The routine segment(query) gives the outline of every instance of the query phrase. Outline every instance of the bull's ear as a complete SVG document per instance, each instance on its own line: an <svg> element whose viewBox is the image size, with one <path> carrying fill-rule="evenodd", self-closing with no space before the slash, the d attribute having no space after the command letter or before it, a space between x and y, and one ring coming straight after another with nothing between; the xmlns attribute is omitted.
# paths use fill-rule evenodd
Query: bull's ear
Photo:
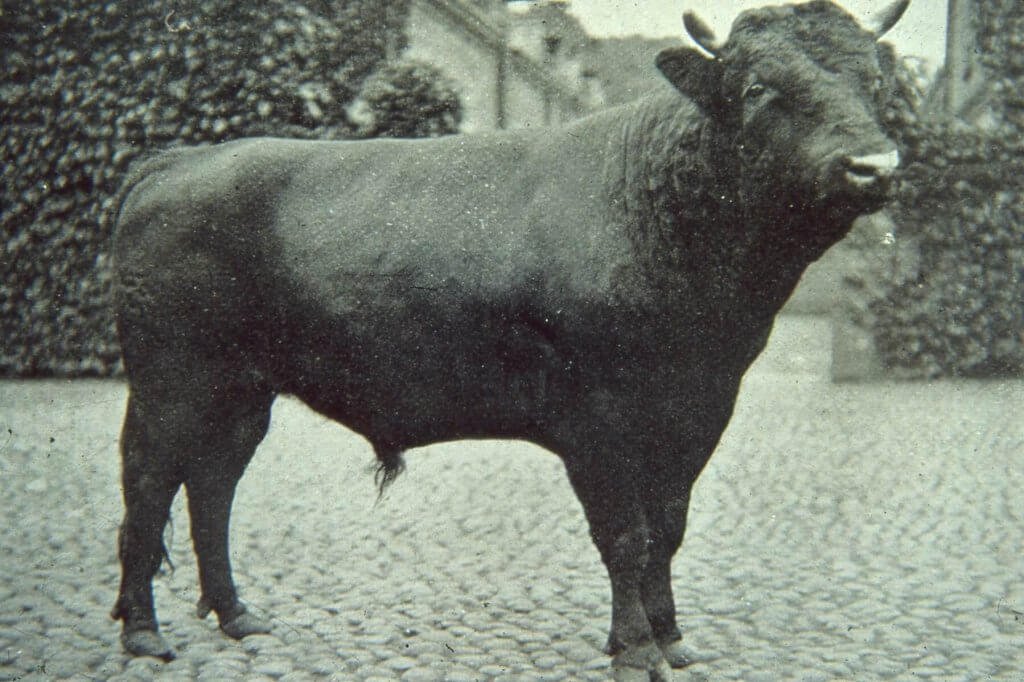
<svg viewBox="0 0 1024 682"><path fill-rule="evenodd" d="M707 57L696 49L685 47L663 49L656 57L656 66L671 84L709 114L716 114L722 110L725 102L722 93L722 75L724 70L721 60Z"/></svg>

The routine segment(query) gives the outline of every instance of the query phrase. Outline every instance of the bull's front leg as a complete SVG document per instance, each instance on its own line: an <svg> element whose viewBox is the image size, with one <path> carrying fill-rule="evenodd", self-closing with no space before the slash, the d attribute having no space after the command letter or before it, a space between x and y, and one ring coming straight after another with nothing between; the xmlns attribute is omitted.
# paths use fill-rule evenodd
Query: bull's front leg
<svg viewBox="0 0 1024 682"><path fill-rule="evenodd" d="M642 587L644 605L655 641L672 668L683 668L693 662L693 657L683 645L681 633L676 621L676 610L671 581L671 561L683 541L692 477L678 472L662 472L643 485L643 501L650 539L647 564L645 568Z"/></svg>
<svg viewBox="0 0 1024 682"><path fill-rule="evenodd" d="M612 621L607 650L613 656L612 668L616 682L667 682L672 679L670 667L656 643L644 604L644 578L649 559L649 537L642 505L634 479L628 467L620 463L621 452L605 452L600 454L590 453L580 458L567 458L567 468L572 485L583 506L593 538L609 574L612 593Z"/></svg>

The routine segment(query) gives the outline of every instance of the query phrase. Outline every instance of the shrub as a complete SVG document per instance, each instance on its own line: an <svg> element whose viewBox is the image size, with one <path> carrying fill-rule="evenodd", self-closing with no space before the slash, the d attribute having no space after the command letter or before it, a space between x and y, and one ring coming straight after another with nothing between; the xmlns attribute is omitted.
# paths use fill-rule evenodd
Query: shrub
<svg viewBox="0 0 1024 682"><path fill-rule="evenodd" d="M369 120L359 131L367 137L433 137L456 133L462 120L462 107L454 85L434 66L420 61L406 60L386 65L366 81L359 98L366 106Z"/></svg>

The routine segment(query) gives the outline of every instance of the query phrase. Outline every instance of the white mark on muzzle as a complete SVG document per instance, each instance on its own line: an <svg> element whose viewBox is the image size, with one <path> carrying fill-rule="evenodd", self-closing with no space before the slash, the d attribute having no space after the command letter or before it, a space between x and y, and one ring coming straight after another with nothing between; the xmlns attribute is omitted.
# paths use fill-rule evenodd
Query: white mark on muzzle
<svg viewBox="0 0 1024 682"><path fill-rule="evenodd" d="M893 171L898 167L900 159L898 150L894 149L888 153L872 154L863 156L851 157L849 161L851 167L869 169L884 173Z"/></svg>
<svg viewBox="0 0 1024 682"><path fill-rule="evenodd" d="M846 170L845 175L847 182L857 187L864 188L875 184L890 177L899 165L899 153L895 149L887 153L873 154L847 158L845 162Z"/></svg>

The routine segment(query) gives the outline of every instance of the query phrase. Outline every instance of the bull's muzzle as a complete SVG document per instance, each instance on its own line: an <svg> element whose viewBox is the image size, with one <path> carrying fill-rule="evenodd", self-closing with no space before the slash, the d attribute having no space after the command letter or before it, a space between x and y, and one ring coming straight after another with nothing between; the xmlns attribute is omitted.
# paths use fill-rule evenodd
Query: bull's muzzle
<svg viewBox="0 0 1024 682"><path fill-rule="evenodd" d="M860 156L852 156L844 159L844 174L846 181L855 187L863 188L886 183L892 176L898 167L900 159L897 149L890 152Z"/></svg>

